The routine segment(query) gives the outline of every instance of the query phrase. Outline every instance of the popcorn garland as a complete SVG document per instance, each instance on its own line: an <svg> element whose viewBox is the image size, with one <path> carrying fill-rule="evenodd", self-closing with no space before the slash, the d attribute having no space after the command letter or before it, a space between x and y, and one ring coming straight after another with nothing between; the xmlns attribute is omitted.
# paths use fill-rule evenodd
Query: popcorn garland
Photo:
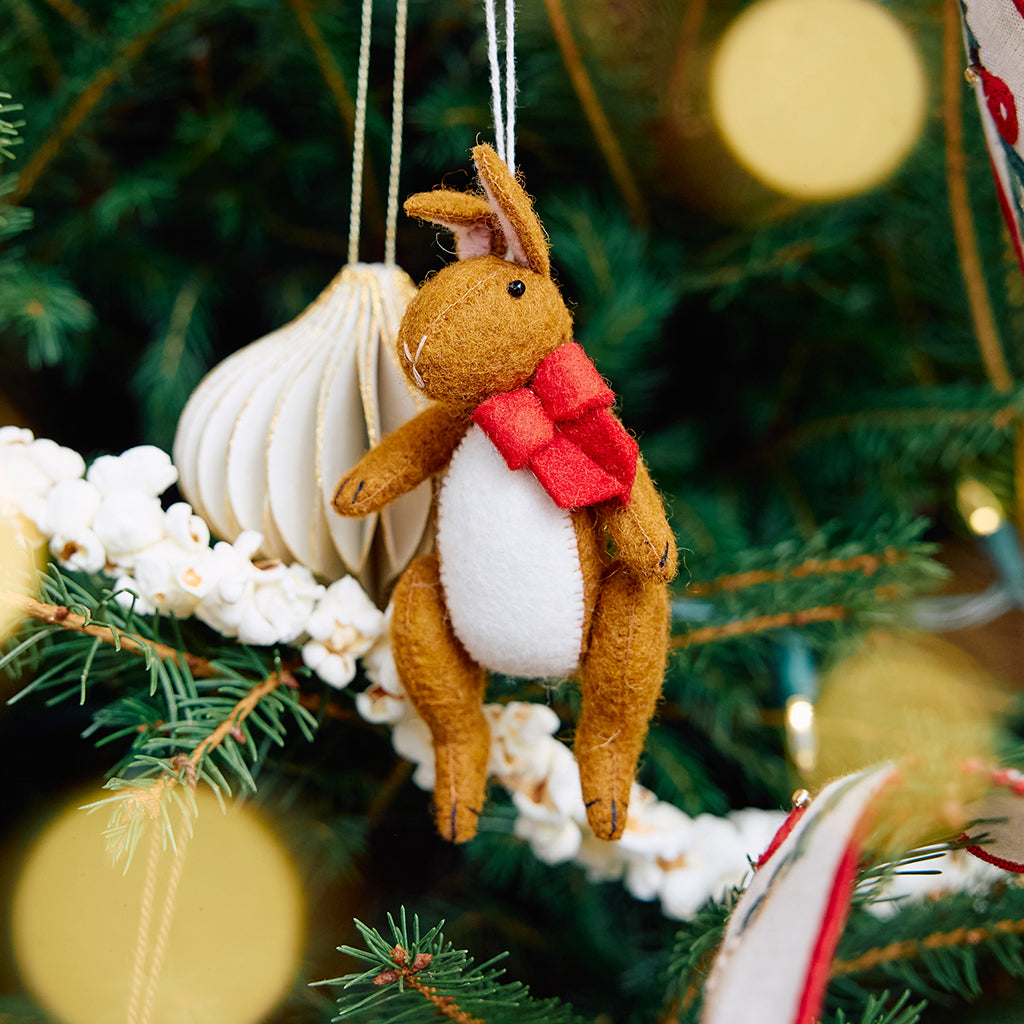
<svg viewBox="0 0 1024 1024"><path fill-rule="evenodd" d="M88 469L79 453L17 427L0 427L0 517L28 520L60 566L114 578L115 599L141 613L195 617L223 635L251 645L300 644L303 662L327 684L342 690L354 679L360 659L371 686L354 696L357 711L367 722L391 725L394 750L416 765L412 780L428 792L434 785L434 754L429 729L406 697L390 651L390 611L379 611L352 576L324 587L304 565L252 561L264 538L246 530L232 543L211 543L208 525L183 501L162 509L159 497L179 476L167 454L152 446L135 447L118 456L101 456ZM677 919L690 919L705 902L749 881L751 860L766 848L785 818L785 813L752 809L691 817L634 782L628 826L616 844L597 839L587 825L577 765L571 751L554 736L561 724L554 710L538 703L486 704L492 739L488 772L509 791L518 813L513 830L544 863L576 862L592 882L620 880L637 900L659 899L665 915ZM946 855L951 871L937 876L896 876L886 894L896 898L922 898L940 891L981 888L997 870L965 855ZM871 904L881 914L890 913L893 903Z"/></svg>

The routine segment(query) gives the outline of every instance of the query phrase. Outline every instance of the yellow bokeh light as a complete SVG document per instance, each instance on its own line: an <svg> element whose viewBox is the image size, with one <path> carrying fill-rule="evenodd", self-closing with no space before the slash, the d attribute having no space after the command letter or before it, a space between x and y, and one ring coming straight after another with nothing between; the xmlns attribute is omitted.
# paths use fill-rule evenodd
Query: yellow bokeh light
<svg viewBox="0 0 1024 1024"><path fill-rule="evenodd" d="M967 772L963 766L972 761L987 763L993 759L998 715L1008 707L1006 694L968 655L948 642L925 634L877 632L870 635L863 648L838 663L824 676L815 714L819 744L818 764L812 781L817 783L890 759L898 763L902 780L885 799L886 811L879 818L879 829L887 834L883 845L906 849L933 828L961 828L969 818L967 807L986 789L984 774Z"/></svg>
<svg viewBox="0 0 1024 1024"><path fill-rule="evenodd" d="M40 549L37 539L33 535L34 529L28 521L18 518L0 518L0 591L5 595L30 596ZM4 643L16 629L24 614L23 610L17 602L0 598L0 643ZM4 480L0 479L0 490Z"/></svg>
<svg viewBox="0 0 1024 1024"><path fill-rule="evenodd" d="M807 200L829 199L856 193L877 184L898 166L919 134L925 112L925 79L920 59L905 30L888 12L870 0L758 0L731 25L719 43L711 65L711 105L715 123L735 156L756 178L783 193Z"/></svg>
<svg viewBox="0 0 1024 1024"><path fill-rule="evenodd" d="M263 1020L292 984L301 950L303 927L302 890L289 856L267 826L249 809L222 811L212 793L197 791L198 814L175 897L172 924L155 994L151 1024L181 1024L186 1021L215 1021L219 1024L251 1024ZM38 839L25 863L15 891L12 926L15 957L26 984L55 1020L65 1024L124 1024L131 989L149 842L144 838L126 875L106 851L101 817L84 814L75 800ZM152 915L156 932L175 854L169 849L161 857Z"/></svg>

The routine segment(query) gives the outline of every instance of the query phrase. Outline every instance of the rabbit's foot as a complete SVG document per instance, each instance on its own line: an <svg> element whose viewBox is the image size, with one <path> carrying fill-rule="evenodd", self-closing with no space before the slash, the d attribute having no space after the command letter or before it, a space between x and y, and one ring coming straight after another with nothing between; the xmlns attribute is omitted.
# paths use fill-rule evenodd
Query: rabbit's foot
<svg viewBox="0 0 1024 1024"><path fill-rule="evenodd" d="M595 609L589 647L581 663L580 676L583 706L574 746L589 823L598 837L611 840L620 838L627 821L631 788L649 722L661 691L668 645L668 593L660 579L641 580L623 570L621 565L613 562L606 574Z"/></svg>
<svg viewBox="0 0 1024 1024"><path fill-rule="evenodd" d="M475 836L485 799L486 773L489 751L489 734L486 721L481 715L481 721L456 743L435 744L437 774L434 799L436 825L443 838L458 843L467 841Z"/></svg>
<svg viewBox="0 0 1024 1024"><path fill-rule="evenodd" d="M392 637L396 666L412 704L429 727L434 745L436 769L435 807L438 829L445 838L462 843L476 834L477 819L483 807L490 742L489 728L482 705L486 677L483 669L472 660L452 632L446 609L436 555L423 555L412 562L397 585L393 597Z"/></svg>

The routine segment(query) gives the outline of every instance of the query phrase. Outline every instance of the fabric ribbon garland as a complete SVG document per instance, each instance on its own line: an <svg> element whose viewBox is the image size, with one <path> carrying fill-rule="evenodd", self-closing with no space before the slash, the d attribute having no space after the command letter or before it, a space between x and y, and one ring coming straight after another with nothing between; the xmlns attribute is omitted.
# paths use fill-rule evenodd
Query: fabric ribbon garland
<svg viewBox="0 0 1024 1024"><path fill-rule="evenodd" d="M616 398L578 342L567 342L541 361L529 386L494 396L479 405L472 416L501 454L511 470L529 468L561 509L581 508L613 498L629 504L639 455L638 445L610 411Z"/></svg>

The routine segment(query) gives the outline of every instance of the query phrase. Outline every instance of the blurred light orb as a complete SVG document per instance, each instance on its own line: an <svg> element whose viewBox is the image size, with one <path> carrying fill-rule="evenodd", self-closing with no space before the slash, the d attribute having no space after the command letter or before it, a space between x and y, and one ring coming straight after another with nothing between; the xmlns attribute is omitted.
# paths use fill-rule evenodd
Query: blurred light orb
<svg viewBox="0 0 1024 1024"><path fill-rule="evenodd" d="M970 656L947 641L925 634L880 631L869 634L861 647L833 666L821 679L821 695L816 706L819 758L811 780L814 784L891 759L899 765L900 783L880 795L869 846L888 853L909 849L942 834L963 828L971 816L969 807L984 796L989 787L986 773L965 771L965 764L974 761L984 764L994 761L997 722L1008 707L1007 694Z"/></svg>
<svg viewBox="0 0 1024 1024"><path fill-rule="evenodd" d="M39 548L31 534L31 524L19 518L0 518L0 591L25 597L34 596L30 593L34 588ZM16 630L24 614L20 607L14 602L0 601L0 643L5 642ZM0 490L4 481L0 478Z"/></svg>
<svg viewBox="0 0 1024 1024"><path fill-rule="evenodd" d="M941 774L963 775L962 765L971 758L986 761L992 757L995 719L1005 705L1005 696L991 677L966 653L940 638L925 634L877 631L869 635L862 647L834 665L824 677L815 715L821 744L820 769L823 781L885 760L911 757L922 765L932 766Z"/></svg>
<svg viewBox="0 0 1024 1024"><path fill-rule="evenodd" d="M224 814L212 793L201 790L196 793L199 810L176 896L173 921L155 995L152 1024L209 1021L219 1024L254 1024L261 1021L292 985L301 953L304 911L299 876L279 840L253 811L234 807ZM27 987L59 1024L124 1024L128 1007L149 843L148 833L143 836L126 875L105 850L103 814L89 815L78 809L83 800L76 800L39 836L24 863L14 896L12 935L16 961ZM152 914L150 953L155 942L174 852L167 848L161 859Z"/></svg>
<svg viewBox="0 0 1024 1024"><path fill-rule="evenodd" d="M740 163L758 180L783 193L803 200L827 200L858 193L880 182L903 161L920 132L925 112L925 76L917 50L901 24L872 0L757 0L732 23L719 42L711 64L711 107L715 124Z"/></svg>

